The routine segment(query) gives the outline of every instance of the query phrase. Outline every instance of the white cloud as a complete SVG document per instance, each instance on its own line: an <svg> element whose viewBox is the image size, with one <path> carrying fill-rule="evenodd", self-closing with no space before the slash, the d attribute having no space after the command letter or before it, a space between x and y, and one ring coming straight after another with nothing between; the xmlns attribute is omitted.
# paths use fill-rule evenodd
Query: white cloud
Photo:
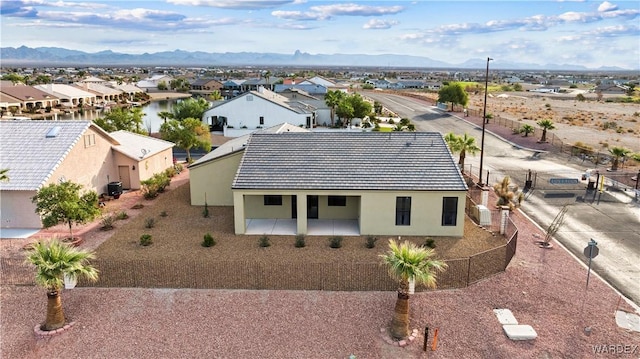
<svg viewBox="0 0 640 359"><path fill-rule="evenodd" d="M616 10L618 9L618 6L611 3L607 1L604 1L604 2L600 4L598 8L598 12L606 12Z"/></svg>
<svg viewBox="0 0 640 359"><path fill-rule="evenodd" d="M378 16L396 14L403 11L405 7L399 6L370 6L351 3L345 4L319 5L310 7L310 10L328 15L329 16Z"/></svg>
<svg viewBox="0 0 640 359"><path fill-rule="evenodd" d="M301 1L291 0L167 0L167 2L177 5L198 6L232 9L241 9L245 10L250 9L260 9L273 8L289 4L297 4L302 3Z"/></svg>
<svg viewBox="0 0 640 359"><path fill-rule="evenodd" d="M363 25L363 29L387 29L398 24L398 22L393 20L386 20L372 19Z"/></svg>

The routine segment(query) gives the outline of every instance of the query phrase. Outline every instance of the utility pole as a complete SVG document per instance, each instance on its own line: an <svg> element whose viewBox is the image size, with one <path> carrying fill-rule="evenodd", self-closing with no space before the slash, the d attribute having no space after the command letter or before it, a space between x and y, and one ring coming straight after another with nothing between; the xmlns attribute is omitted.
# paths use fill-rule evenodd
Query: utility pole
<svg viewBox="0 0 640 359"><path fill-rule="evenodd" d="M485 81L484 104L483 109L482 126L481 149L480 161L479 176L479 184L483 186L483 166L484 148L485 136L486 114L487 103L488 83L489 67L489 63L492 59L488 57L487 59Z"/></svg>

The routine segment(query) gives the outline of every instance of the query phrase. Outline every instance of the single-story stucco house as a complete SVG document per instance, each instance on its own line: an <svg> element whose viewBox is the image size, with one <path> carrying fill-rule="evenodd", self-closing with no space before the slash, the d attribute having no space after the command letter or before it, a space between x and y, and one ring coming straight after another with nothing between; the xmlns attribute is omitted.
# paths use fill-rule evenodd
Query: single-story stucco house
<svg viewBox="0 0 640 359"><path fill-rule="evenodd" d="M234 206L235 234L254 234L247 231L248 226L255 220L287 220L294 223L294 234L310 234L308 228L314 221L325 220L351 221L360 235L463 236L467 185L441 133L394 132L390 133L366 132L327 132L261 131L234 140L190 166L191 205L204 205L206 196L207 205Z"/></svg>
<svg viewBox="0 0 640 359"><path fill-rule="evenodd" d="M80 184L87 190L93 190L100 194L107 192L107 187L110 182L122 182L123 189L140 189L140 182L173 165L172 143L146 136L120 131L110 134L91 122L82 120L56 121L23 120L25 121L0 121L0 169L7 169L8 182L0 182L0 206L1 229L20 228L39 228L43 225L31 199L39 189L48 184L69 181Z"/></svg>

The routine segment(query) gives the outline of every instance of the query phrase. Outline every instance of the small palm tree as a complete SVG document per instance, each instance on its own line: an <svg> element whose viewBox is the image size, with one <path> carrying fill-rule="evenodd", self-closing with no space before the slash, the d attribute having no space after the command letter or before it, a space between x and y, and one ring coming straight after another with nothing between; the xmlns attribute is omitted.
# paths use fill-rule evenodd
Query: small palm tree
<svg viewBox="0 0 640 359"><path fill-rule="evenodd" d="M609 148L609 151L614 157L611 170L615 172L618 168L619 162L621 157L625 157L632 152L628 149L624 148L615 146L616 147Z"/></svg>
<svg viewBox="0 0 640 359"><path fill-rule="evenodd" d="M385 254L380 255L383 261L388 267L390 276L399 281L398 294L393 317L391 324L391 335L396 339L401 339L406 337L409 332L409 281L414 279L417 284L423 284L431 288L436 287L436 276L435 272L440 272L447 268L447 264L442 261L432 259L436 252L432 249L418 246L410 242L406 241L400 244L393 240L389 240L389 251Z"/></svg>
<svg viewBox="0 0 640 359"><path fill-rule="evenodd" d="M74 280L81 276L93 281L97 280L98 276L98 271L87 262L94 257L93 253L77 249L56 239L45 242L36 242L27 254L27 262L36 267L36 273L35 277L36 283L46 289L48 298L46 320L41 329L47 331L59 329L65 325L65 319L62 306L60 293L64 283L64 276Z"/></svg>
<svg viewBox="0 0 640 359"><path fill-rule="evenodd" d="M546 142L546 139L547 131L555 129L555 127L552 121L548 119L543 119L545 120L538 121L537 123L542 129L541 143L542 142Z"/></svg>
<svg viewBox="0 0 640 359"><path fill-rule="evenodd" d="M524 124L520 130L521 131L519 132L524 134L524 137L529 137L527 136L535 131L534 127L528 124Z"/></svg>

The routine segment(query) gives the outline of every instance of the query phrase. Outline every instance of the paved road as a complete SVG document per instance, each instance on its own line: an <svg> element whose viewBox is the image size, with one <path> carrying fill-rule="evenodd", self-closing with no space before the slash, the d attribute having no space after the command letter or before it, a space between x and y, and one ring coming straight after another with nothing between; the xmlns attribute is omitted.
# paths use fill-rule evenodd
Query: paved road
<svg viewBox="0 0 640 359"><path fill-rule="evenodd" d="M640 205L634 201L631 193L618 192L607 190L598 198L599 194L593 192L587 193L582 183L575 186L550 186L545 178L540 180L540 186L529 193L522 210L543 228L547 228L563 206L569 204L569 208L563 224L555 235L555 239L564 245L583 262L587 261L582 252L591 238L598 242L599 256L593 260L592 268L613 286L636 304L640 305ZM489 184L508 174L515 180L524 179L524 174L529 170L543 174L548 177L581 179L584 168L563 158L549 154L537 155L532 151L524 150L486 132L483 169L490 171ZM474 136L480 142L482 130L460 118L448 114L420 101L401 96L368 92L366 95L380 102L393 111L412 120L419 131L436 131L444 133L453 132L457 134L467 133ZM479 156L467 156L465 167L477 175L479 167Z"/></svg>

